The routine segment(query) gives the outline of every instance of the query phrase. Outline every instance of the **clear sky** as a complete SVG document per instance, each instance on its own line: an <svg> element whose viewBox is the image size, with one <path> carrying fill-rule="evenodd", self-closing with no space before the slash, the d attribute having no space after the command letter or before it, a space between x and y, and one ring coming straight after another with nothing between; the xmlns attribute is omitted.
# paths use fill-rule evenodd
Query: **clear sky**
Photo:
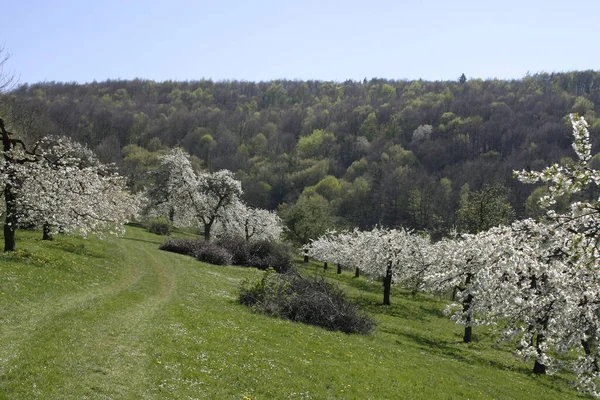
<svg viewBox="0 0 600 400"><path fill-rule="evenodd" d="M278 79L357 80L374 77L397 79L455 80L463 73L469 78L522 78L526 73L600 69L600 52L596 44L600 35L600 0L563 1L547 0L438 0L360 0L331 1L259 0L255 1L115 0L1 0L3 17L0 23L0 42L11 56L3 73L14 73L22 84L46 81L89 82L95 80L144 78L158 81L167 80L231 79L254 81Z"/></svg>

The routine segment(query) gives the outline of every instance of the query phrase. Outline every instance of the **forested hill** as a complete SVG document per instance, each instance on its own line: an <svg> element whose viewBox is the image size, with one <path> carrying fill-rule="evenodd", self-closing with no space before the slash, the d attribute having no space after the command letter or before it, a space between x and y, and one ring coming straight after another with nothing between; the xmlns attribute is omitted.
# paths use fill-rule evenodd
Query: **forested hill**
<svg viewBox="0 0 600 400"><path fill-rule="evenodd" d="M511 176L514 169L537 169L572 156L571 130L567 115L575 111L587 119L595 145L600 133L600 120L595 117L596 106L600 101L600 72L577 72L529 75L519 80L466 80L463 76L455 81L397 81L381 79L339 82L281 80L268 82L225 81L157 82L142 80L116 80L79 84L52 82L20 86L9 95L13 107L7 113L13 129L33 136L50 133L65 134L89 145L106 161L115 161L132 180L132 187L141 189L158 156L166 147L181 146L197 158L197 165L213 170L232 169L242 181L246 200L252 205L273 209L282 203L293 204L299 200L323 210L338 224L366 228L379 224L444 232L465 218L465 205L493 187L493 198L511 205L517 218L537 214L534 198L542 192L539 188L528 201L534 187L520 183Z"/></svg>

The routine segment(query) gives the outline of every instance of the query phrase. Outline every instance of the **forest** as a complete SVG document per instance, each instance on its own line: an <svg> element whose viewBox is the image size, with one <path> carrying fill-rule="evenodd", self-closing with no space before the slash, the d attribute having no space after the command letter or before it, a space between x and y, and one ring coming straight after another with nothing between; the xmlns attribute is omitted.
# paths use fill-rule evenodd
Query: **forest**
<svg viewBox="0 0 600 400"><path fill-rule="evenodd" d="M513 170L537 170L556 162L567 166L574 161L569 113L576 113L587 120L592 144L597 149L600 125L595 108L600 99L600 71L577 72L528 74L519 80L467 79L464 74L455 81L413 81L377 79L339 82L282 80L262 82L198 80L186 81L113 80L83 84L51 82L19 85L5 96L5 119L10 128L32 140L51 134L65 135L90 147L104 163L115 163L133 191L139 192L151 184L152 172L170 148L180 147L190 154L195 169L208 171L231 170L242 183L244 201L250 206L279 211L291 237L303 245L332 227L370 229L376 226L397 227L426 231L439 239L454 229L475 234L499 223L543 215L536 201L546 193L546 186L524 185L513 177ZM598 169L598 156L589 163Z"/></svg>

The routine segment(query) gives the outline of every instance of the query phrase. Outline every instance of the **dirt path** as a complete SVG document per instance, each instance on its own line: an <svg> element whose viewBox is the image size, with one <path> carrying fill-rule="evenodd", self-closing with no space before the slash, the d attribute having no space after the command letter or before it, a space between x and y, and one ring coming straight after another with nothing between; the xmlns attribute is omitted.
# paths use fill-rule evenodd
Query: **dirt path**
<svg viewBox="0 0 600 400"><path fill-rule="evenodd" d="M163 253L158 251L156 243L149 243L132 237L107 239L123 257L123 269L121 278L109 284L79 293L45 301L27 304L23 310L23 317L15 324L3 326L0 332L0 373L2 377L0 397L9 392L17 398L36 398L36 393L54 393L55 398L69 398L69 393L87 393L87 398L136 398L143 390L146 370L151 361L151 348L148 340L154 329L151 323L153 317L171 298L177 283L179 268L168 267L172 261ZM36 364L36 369L30 370L27 364Z"/></svg>

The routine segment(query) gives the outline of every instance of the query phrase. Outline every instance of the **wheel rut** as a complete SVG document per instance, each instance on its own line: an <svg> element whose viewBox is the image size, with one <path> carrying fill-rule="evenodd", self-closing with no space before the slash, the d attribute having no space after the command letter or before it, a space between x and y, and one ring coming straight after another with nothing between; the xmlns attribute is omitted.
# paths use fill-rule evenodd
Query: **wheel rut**
<svg viewBox="0 0 600 400"><path fill-rule="evenodd" d="M151 321L156 312L171 298L176 285L176 275L164 263L160 256L156 258L156 247L112 237L111 241L123 255L124 270L119 280L84 292L32 304L22 311L26 314L19 323L0 330L0 368L0 398L4 388L22 384L43 385L44 375L24 377L18 373L32 357L39 363L51 365L59 358L63 360L66 353L68 362L52 369L52 379L58 391L55 397L63 399L65 394L88 392L91 398L129 398L137 391L132 382L141 382L151 357L151 352L145 339L152 333Z"/></svg>

